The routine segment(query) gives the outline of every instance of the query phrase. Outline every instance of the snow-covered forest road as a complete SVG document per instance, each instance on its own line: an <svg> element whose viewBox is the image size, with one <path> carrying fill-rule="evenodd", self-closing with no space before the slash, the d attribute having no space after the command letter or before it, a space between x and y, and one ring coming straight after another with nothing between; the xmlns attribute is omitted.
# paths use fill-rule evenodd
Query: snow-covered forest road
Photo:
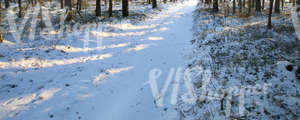
<svg viewBox="0 0 300 120"><path fill-rule="evenodd" d="M37 49L21 49L17 52L10 51L11 48L7 47L6 57L0 58L1 66L0 77L1 81L0 96L0 119L27 120L73 120L77 119L86 120L149 120L172 119L179 119L180 117L169 101L170 95L166 95L163 108L155 105L149 82L149 72L153 69L159 69L163 72L158 82L159 89L163 86L167 78L171 68L184 67L187 53L191 50L190 41L193 39L191 30L193 23L193 11L197 3L195 0L190 0L164 9L159 13L140 23L134 24L127 23L104 25L104 27L111 28L100 32L96 30L89 32L91 36L101 37L102 41L102 46L95 46L96 42L91 39L88 48L83 49L83 42L79 42L82 34L74 33L64 39L79 39L71 42L69 46L59 45L53 50L39 48ZM16 56L16 58L8 58L9 55ZM5 41L3 46L9 45Z"/></svg>

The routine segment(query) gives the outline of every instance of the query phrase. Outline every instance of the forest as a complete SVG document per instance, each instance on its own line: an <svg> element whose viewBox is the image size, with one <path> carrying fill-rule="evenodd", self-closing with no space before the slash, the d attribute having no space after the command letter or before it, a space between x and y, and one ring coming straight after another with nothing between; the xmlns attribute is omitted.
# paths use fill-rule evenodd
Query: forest
<svg viewBox="0 0 300 120"><path fill-rule="evenodd" d="M167 120L285 120L289 119L294 120L300 119L300 4L300 0L1 0L0 6L0 120Z"/></svg>

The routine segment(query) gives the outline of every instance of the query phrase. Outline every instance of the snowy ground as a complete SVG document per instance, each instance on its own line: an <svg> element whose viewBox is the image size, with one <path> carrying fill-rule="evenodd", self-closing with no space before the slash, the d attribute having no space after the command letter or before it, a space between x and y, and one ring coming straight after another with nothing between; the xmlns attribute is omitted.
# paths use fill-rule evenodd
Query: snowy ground
<svg viewBox="0 0 300 120"><path fill-rule="evenodd" d="M222 8L220 14L214 14L209 9L200 3L195 11L194 30L195 40L192 40L194 48L188 67L201 66L212 71L212 77L205 90L211 89L203 94L208 97L203 101L199 100L194 104L179 103L179 107L186 119L260 119L300 119L299 79L296 78L296 69L299 68L299 60L300 43L294 30L292 21L290 11L284 11L284 15L274 14L272 19L274 28L270 30L266 29L267 22L267 18L266 14L241 18L229 14L226 19ZM196 75L193 80L198 95L202 93L204 84L203 79L199 79ZM265 85L270 86L265 90ZM229 88L235 88L231 92ZM292 8L289 3L287 7ZM229 90L224 92L223 90Z"/></svg>
<svg viewBox="0 0 300 120"><path fill-rule="evenodd" d="M175 119L179 117L173 106L167 103L162 108L155 105L149 84L145 84L148 80L149 71L155 68L163 70L162 78L166 79L169 69L184 66L185 54L188 50L192 36L191 30L192 26L192 12L197 2L192 0L190 1L171 6L167 9L138 24L132 24L127 21L123 21L119 24L114 23L103 25L90 31L78 32L73 32L67 35L56 45L50 46L45 46L41 43L34 46L35 43L24 44L21 46L9 41L5 41L0 46L1 50L0 55L0 119L41 120L53 119L60 120L82 119L87 120L114 120L147 119L151 120L156 119ZM90 36L89 43L87 48L83 48L84 44L83 40L88 33ZM99 36L102 40L102 46L96 46L96 41ZM164 79L158 81L160 87L164 83Z"/></svg>

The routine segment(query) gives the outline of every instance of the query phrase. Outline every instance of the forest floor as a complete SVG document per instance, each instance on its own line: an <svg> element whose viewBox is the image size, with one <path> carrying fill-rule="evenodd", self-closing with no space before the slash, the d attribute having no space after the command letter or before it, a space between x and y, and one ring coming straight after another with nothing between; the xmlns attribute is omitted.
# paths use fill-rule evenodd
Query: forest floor
<svg viewBox="0 0 300 120"><path fill-rule="evenodd" d="M198 4L196 0L190 0L183 3L164 5L159 9L153 10L146 6L137 8L137 16L133 15L127 19L121 19L117 14L116 18L101 19L102 24L86 24L83 29L72 29L60 38L52 41L46 38L22 40L22 45L17 45L10 35L5 36L6 40L0 46L0 119L67 120L73 119L96 120L117 120L140 119L146 120L161 119L171 120L176 119L226 119L230 118L235 119L299 119L300 109L299 78L297 79L295 70L299 67L300 54L299 39L296 34L288 9L281 14L273 14L273 30L266 29L266 10L261 14L256 14L249 16L228 14L227 10L223 7L217 15L213 13L205 6ZM208 85L203 83L204 77L191 71L192 77L182 73L184 69L199 67L211 72ZM203 86L207 88L204 96L211 98L203 101L197 98L196 102L186 102L186 93L198 96L202 96ZM189 91L191 87L185 78L191 78L195 89ZM152 79L157 79L158 91L156 91ZM157 96L152 94L162 93ZM286 4L286 8L292 7ZM13 31L7 31L13 35ZM233 92L228 92L232 88Z"/></svg>
<svg viewBox="0 0 300 120"><path fill-rule="evenodd" d="M200 3L194 13L194 24L193 29L195 38L192 42L194 47L188 67L201 66L210 71L212 75L208 84L197 76L193 76L193 82L196 90L194 92L198 95L206 96L205 100L198 99L195 104L180 103L179 107L185 117L192 120L199 119L225 119L229 117L232 119L300 119L300 77L299 79L300 71L300 43L295 31L292 17L291 4L287 4L281 14L273 14L272 19L273 25L273 29L267 29L267 9L260 14L256 13L249 16L237 13L233 16L230 11L226 16L226 9L222 8L219 13L214 13L207 7ZM206 93L203 93L205 87Z"/></svg>
<svg viewBox="0 0 300 120"><path fill-rule="evenodd" d="M148 84L150 71L155 68L162 70L161 79L157 80L159 87L162 87L166 79L171 68L179 68L185 65L185 59L186 52L190 51L191 46L190 41L193 39L191 30L193 25L193 12L197 3L195 0L191 0L183 3L172 4L156 14L152 15L143 21L134 24L127 20L108 24L102 24L98 27L93 28L88 31L80 31L68 33L65 37L55 42L39 40L26 41L21 45L15 44L15 41L5 40L3 44L0 44L0 110L0 119L6 119L49 120L53 119L58 120L72 120L76 119L91 120L118 120L141 119L145 120L162 119L175 119L180 117L174 106L167 101L163 107L158 107L155 102L150 85ZM98 42L99 38L101 38L101 43ZM88 43L84 42L88 38Z"/></svg>

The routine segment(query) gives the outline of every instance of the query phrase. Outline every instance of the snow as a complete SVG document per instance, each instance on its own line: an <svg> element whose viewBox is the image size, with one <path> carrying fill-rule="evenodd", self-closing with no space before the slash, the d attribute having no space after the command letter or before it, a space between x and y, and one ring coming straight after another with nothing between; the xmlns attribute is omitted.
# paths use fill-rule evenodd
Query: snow
<svg viewBox="0 0 300 120"><path fill-rule="evenodd" d="M173 4L160 12L149 17L144 21L134 24L126 20L119 22L99 24L88 30L75 30L69 33L57 42L55 41L31 41L25 42L21 45L15 44L15 41L5 40L3 44L0 44L1 49L0 54L4 57L0 57L0 119L16 119L49 120L53 119L68 120L75 119L98 120L118 120L142 119L146 120L159 119L176 119L180 117L174 106L165 101L164 107L157 107L149 85L144 83L148 81L149 71L155 68L161 69L163 72L161 77L165 79L170 68L177 68L185 65L186 54L190 49L190 40L193 39L191 31L193 23L193 10L198 1L190 0L183 3ZM157 82L160 87L164 84L164 80L162 79ZM97 46L100 36L102 41L101 46ZM89 39L89 45L83 42L84 39Z"/></svg>
<svg viewBox="0 0 300 120"><path fill-rule="evenodd" d="M202 66L211 71L213 76L207 86L205 86L203 80L197 76L193 76L193 82L196 87L196 91L197 95L203 95L203 86L207 87L204 96L208 97L203 101L197 100L195 104L188 104L182 101L177 105L186 120L203 119L299 119L299 105L300 101L299 97L299 79L296 78L295 74L296 69L299 68L299 42L293 28L292 20L289 13L282 15L274 15L272 19L274 28L270 30L266 29L266 24L267 16L263 15L246 18L242 18L231 16L224 18L222 8L220 14L214 14L207 8L199 3L194 13L194 30L193 51L190 56L189 67ZM286 70L287 65L292 65L294 68L290 71ZM216 98L221 95L224 101ZM291 3L285 6L292 8ZM221 90L230 90L225 92Z"/></svg>

